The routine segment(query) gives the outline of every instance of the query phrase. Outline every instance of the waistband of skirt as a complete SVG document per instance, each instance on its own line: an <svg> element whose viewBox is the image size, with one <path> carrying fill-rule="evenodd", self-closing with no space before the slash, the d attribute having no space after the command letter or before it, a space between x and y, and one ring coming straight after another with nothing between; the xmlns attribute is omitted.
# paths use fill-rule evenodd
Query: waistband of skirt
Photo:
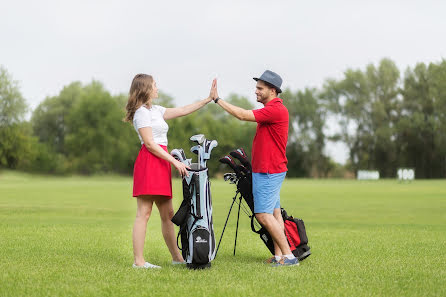
<svg viewBox="0 0 446 297"><path fill-rule="evenodd" d="M165 149L167 149L167 146L159 144L158 143L159 146ZM141 143L141 147L145 147L145 146L144 142L142 145Z"/></svg>

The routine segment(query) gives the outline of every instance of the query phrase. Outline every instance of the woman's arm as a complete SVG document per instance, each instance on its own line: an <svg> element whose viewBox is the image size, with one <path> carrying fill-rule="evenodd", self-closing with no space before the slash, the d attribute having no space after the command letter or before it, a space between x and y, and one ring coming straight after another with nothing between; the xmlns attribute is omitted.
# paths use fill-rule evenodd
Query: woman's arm
<svg viewBox="0 0 446 297"><path fill-rule="evenodd" d="M188 172L187 169L191 169L189 167L174 158L160 147L157 143L155 143L153 139L152 128L150 127L145 127L137 129L139 132L143 140L144 144L149 151L156 156L165 160L171 163L179 172L181 176L188 176Z"/></svg>
<svg viewBox="0 0 446 297"><path fill-rule="evenodd" d="M172 108L166 108L166 109L163 116L164 120L167 120L187 115L201 108L213 100L216 84L216 79L214 79L212 85L211 90L209 96L205 99L199 101L182 107Z"/></svg>

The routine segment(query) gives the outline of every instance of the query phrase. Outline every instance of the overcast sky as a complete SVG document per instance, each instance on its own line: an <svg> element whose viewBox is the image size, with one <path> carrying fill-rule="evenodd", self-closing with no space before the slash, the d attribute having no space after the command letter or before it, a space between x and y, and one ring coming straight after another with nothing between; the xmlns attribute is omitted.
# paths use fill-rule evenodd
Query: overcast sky
<svg viewBox="0 0 446 297"><path fill-rule="evenodd" d="M259 76L266 68L279 73L284 80L283 88L300 89L307 87L320 87L326 78L340 78L347 68L364 68L367 63L376 63L384 57L392 59L402 71L418 62L437 62L446 57L446 1L419 0L415 1L359 1L338 0L326 1L253 1L185 1L43 0L36 1L0 0L0 62L20 84L21 91L31 108L35 108L45 97L57 95L64 86L74 81L89 83L93 79L101 81L112 94L127 93L133 76L138 72L152 74L161 90L175 98L178 106L206 97L213 77L218 76L220 97L233 92L243 95L255 103L253 76ZM344 162L347 152L340 146L333 146L327 150L338 161Z"/></svg>

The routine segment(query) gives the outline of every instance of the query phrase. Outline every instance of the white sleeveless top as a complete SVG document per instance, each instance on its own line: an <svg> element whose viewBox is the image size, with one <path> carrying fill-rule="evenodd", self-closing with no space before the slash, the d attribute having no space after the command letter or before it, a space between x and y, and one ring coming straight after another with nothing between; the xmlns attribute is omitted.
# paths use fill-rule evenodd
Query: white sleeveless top
<svg viewBox="0 0 446 297"><path fill-rule="evenodd" d="M140 128L147 127L151 127L154 140L156 144L167 146L168 143L167 134L169 128L163 117L166 108L158 105L154 105L150 108L148 108L144 105L139 108L136 111L133 118L133 125L137 133L142 144L144 143L142 138L138 130Z"/></svg>

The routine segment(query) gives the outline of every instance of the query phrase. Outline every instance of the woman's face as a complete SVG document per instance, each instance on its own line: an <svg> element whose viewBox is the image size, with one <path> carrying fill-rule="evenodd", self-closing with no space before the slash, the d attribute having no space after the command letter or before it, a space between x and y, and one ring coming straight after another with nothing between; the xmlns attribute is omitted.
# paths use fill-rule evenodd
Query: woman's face
<svg viewBox="0 0 446 297"><path fill-rule="evenodd" d="M150 95L152 96L149 96L153 99L158 98L158 91L157 86L155 81L153 81L152 86L151 94Z"/></svg>

